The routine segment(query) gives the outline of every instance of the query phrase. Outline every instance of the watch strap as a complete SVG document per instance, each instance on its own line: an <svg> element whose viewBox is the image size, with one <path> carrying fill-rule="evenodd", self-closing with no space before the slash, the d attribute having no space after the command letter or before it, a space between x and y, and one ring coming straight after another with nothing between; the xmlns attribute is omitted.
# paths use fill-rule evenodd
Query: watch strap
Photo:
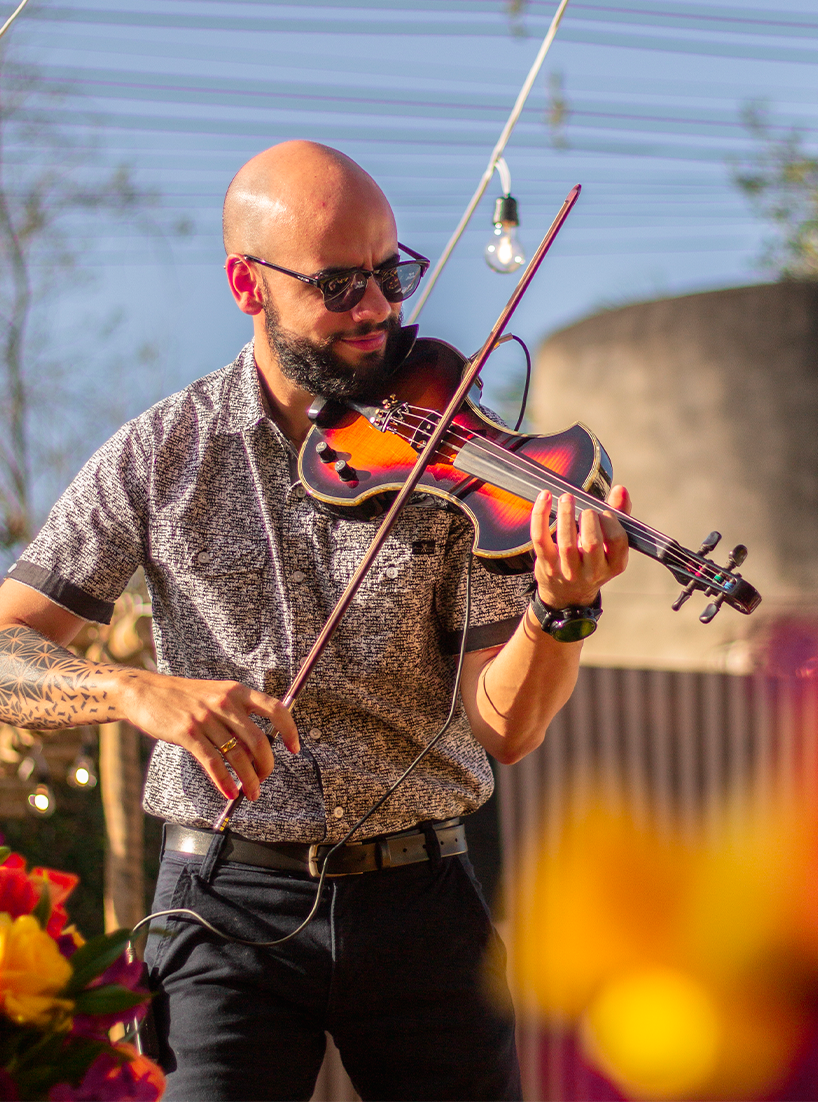
<svg viewBox="0 0 818 1102"><path fill-rule="evenodd" d="M543 603L536 588L531 596L530 609L544 632L561 642L572 642L584 639L595 631L602 613L601 594L598 593L593 603L587 606L574 605L556 609Z"/></svg>

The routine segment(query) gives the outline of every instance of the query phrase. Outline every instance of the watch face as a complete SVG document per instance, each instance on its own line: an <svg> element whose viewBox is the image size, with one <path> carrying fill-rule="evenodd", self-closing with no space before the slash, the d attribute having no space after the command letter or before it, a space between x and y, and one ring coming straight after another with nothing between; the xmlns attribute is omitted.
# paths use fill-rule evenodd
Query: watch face
<svg viewBox="0 0 818 1102"><path fill-rule="evenodd" d="M594 619L586 618L566 621L552 625L549 633L559 642L573 642L586 638L596 630L597 624Z"/></svg>

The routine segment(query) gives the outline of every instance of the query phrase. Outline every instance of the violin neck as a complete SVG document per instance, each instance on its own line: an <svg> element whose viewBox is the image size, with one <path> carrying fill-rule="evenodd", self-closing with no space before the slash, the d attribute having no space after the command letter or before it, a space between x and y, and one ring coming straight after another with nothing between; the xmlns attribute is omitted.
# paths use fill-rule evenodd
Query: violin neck
<svg viewBox="0 0 818 1102"><path fill-rule="evenodd" d="M622 524L632 548L664 564L669 550L682 550L676 541L619 510L614 509L585 491L580 489L547 468L518 453L512 452L485 438L465 443L460 447L453 461L453 466L467 475L478 478L533 503L541 491L548 490L556 497L564 493L571 493L575 499L575 514L578 518L583 510L590 509L598 513L613 512Z"/></svg>

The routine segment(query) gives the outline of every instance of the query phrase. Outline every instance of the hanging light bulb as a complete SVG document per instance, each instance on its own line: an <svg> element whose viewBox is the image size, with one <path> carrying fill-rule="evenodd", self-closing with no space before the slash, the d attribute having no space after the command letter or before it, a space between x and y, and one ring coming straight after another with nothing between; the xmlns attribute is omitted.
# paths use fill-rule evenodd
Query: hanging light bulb
<svg viewBox="0 0 818 1102"><path fill-rule="evenodd" d="M53 792L50 786L44 782L39 782L27 798L28 805L31 812L39 817L44 818L50 817L56 809L56 805Z"/></svg>
<svg viewBox="0 0 818 1102"><path fill-rule="evenodd" d="M74 761L68 774L67 779L69 786L80 789L87 789L95 787L98 781L93 762L91 758L81 753Z"/></svg>
<svg viewBox="0 0 818 1102"><path fill-rule="evenodd" d="M525 263L525 255L516 233L519 223L517 201L509 193L497 199L493 216L494 232L485 249L484 254L487 263L492 270L502 273L510 273L515 271Z"/></svg>
<svg viewBox="0 0 818 1102"><path fill-rule="evenodd" d="M87 733L84 738L79 752L67 774L67 781L70 786L79 789L89 789L97 786L98 780L94 765L92 735Z"/></svg>
<svg viewBox="0 0 818 1102"><path fill-rule="evenodd" d="M46 818L52 815L56 809L56 803L53 791L50 785L50 775L47 763L39 747L35 745L30 754L22 760L18 768L18 776L24 781L33 781L33 787L27 797L27 805L30 812L39 818Z"/></svg>

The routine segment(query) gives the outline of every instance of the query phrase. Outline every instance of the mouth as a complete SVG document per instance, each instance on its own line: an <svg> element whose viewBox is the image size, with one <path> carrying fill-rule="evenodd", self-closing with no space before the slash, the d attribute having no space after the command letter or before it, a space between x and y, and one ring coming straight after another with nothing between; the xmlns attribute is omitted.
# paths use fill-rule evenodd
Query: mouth
<svg viewBox="0 0 818 1102"><path fill-rule="evenodd" d="M381 329L363 334L352 334L337 338L337 343L360 353L368 353L380 351L385 347L387 340L387 334L385 330Z"/></svg>

